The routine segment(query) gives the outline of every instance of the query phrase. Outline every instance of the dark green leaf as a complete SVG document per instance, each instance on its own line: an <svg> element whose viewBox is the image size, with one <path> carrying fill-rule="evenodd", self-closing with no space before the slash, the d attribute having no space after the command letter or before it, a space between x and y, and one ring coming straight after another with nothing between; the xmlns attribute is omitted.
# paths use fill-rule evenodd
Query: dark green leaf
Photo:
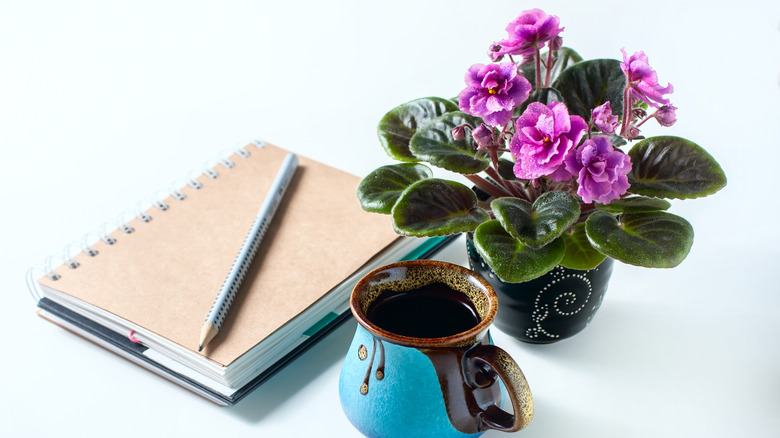
<svg viewBox="0 0 780 438"><path fill-rule="evenodd" d="M697 144L683 138L671 136L661 136L646 139L636 144L628 153L632 162L632 168L628 178L631 185L629 192L654 197L688 199L706 196L715 193L726 185L727 181L725 174L716 160Z"/></svg>
<svg viewBox="0 0 780 438"><path fill-rule="evenodd" d="M593 135L599 135L604 136L609 138L612 144L615 148L618 148L628 143L627 142L626 139L616 134L609 135L605 135L599 131L598 132L594 132Z"/></svg>
<svg viewBox="0 0 780 438"><path fill-rule="evenodd" d="M607 257L593 248L588 239L585 229L585 223L581 223L576 225L562 235L566 248L564 257L560 262L561 265L571 269L586 270L592 269L598 266Z"/></svg>
<svg viewBox="0 0 780 438"><path fill-rule="evenodd" d="M583 59L577 52L567 47L562 47L557 54L557 60L551 72L551 82L556 80L565 69L572 65L582 61ZM535 70L535 62L530 62L523 65L521 68L523 76L531 83L534 89L536 85ZM545 80L546 70L543 63L541 65L541 77L543 84ZM548 52L543 52L541 55L541 59L546 60L547 58Z"/></svg>
<svg viewBox="0 0 780 438"><path fill-rule="evenodd" d="M527 245L537 249L546 245L557 238L579 218L580 210L578 199L567 193L560 191L553 191L542 194L533 204L521 199L508 197L495 199L491 203L491 209L506 231L515 238Z"/></svg>
<svg viewBox="0 0 780 438"><path fill-rule="evenodd" d="M619 61L611 59L598 59L579 62L571 66L561 73L557 80L552 86L560 92L571 115L577 114L587 121L591 119L591 113L594 108L608 101L613 113L617 115L622 115L623 93L626 83L624 75L619 65Z"/></svg>
<svg viewBox="0 0 780 438"><path fill-rule="evenodd" d="M474 232L474 243L477 250L494 272L505 282L517 283L526 281L536 278L553 269L561 260L565 251L565 245L562 239L556 239L548 245L538 249L531 248L513 237L503 228L498 220L491 220L480 225Z"/></svg>
<svg viewBox="0 0 780 438"><path fill-rule="evenodd" d="M518 107L514 111L514 115L517 116L521 115L527 108L530 103L535 102L539 102L546 105L554 101L563 102L563 98L559 91L552 88L545 88L533 92L526 101L525 101Z"/></svg>
<svg viewBox="0 0 780 438"><path fill-rule="evenodd" d="M491 164L488 156L477 157L472 142L472 138L468 136L462 140L453 140L451 131L455 127L466 123L475 128L481 123L481 119L462 112L452 112L436 118L418 129L410 141L410 150L414 156L435 166L454 172L462 174L473 174L484 170Z"/></svg>
<svg viewBox="0 0 780 438"><path fill-rule="evenodd" d="M629 197L613 200L607 205L595 203L597 209L614 214L664 210L670 209L671 205L668 201L662 199L639 196L629 196Z"/></svg>
<svg viewBox="0 0 780 438"><path fill-rule="evenodd" d="M413 183L433 176L431 171L427 166L417 163L402 163L398 164L382 166L367 175L360 183L357 190L357 196L363 209L368 212L390 214L393 206L403 191Z"/></svg>
<svg viewBox="0 0 780 438"><path fill-rule="evenodd" d="M458 105L446 99L433 97L414 100L396 107L387 113L380 121L378 128L378 134L380 142L389 156L397 160L409 162L418 161L409 150L409 141L419 127L425 125L433 119L445 113L458 110Z"/></svg>
<svg viewBox="0 0 780 438"><path fill-rule="evenodd" d="M490 219L488 213L477 206L477 199L475 193L468 187L457 182L433 178L429 178L417 182L408 187L401 195L392 210L393 224L396 231L400 234L408 236L441 236L475 230L480 223Z"/></svg>
<svg viewBox="0 0 780 438"><path fill-rule="evenodd" d="M498 172L501 177L506 180L516 180L517 178L514 173L514 166L515 162L504 158L500 158L498 164Z"/></svg>
<svg viewBox="0 0 780 438"><path fill-rule="evenodd" d="M671 268L680 264L686 257L693 243L693 228L684 218L665 212L628 213L621 215L619 223L615 216L598 210L590 216L586 222L586 232L589 240L595 249L609 257L631 265L659 268Z"/></svg>

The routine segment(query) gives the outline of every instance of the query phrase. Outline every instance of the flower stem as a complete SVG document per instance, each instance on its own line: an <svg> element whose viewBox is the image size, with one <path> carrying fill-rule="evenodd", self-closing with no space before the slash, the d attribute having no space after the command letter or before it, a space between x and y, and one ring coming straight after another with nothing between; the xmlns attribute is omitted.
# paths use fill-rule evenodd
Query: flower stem
<svg viewBox="0 0 780 438"><path fill-rule="evenodd" d="M630 124L631 120L631 116L630 93L630 84L627 84L624 90L623 100L624 98L623 107L623 123L622 123L620 135L627 138L628 134L628 128Z"/></svg>
<svg viewBox="0 0 780 438"><path fill-rule="evenodd" d="M497 164L492 167L488 167L485 171L487 175L502 186L511 196L518 197L525 197L525 193L521 192L510 182L501 177L497 170Z"/></svg>
<svg viewBox="0 0 780 438"><path fill-rule="evenodd" d="M651 114L653 115L648 116L640 121L640 122L635 125L638 128L643 125L646 121L652 118L653 118L655 113Z"/></svg>
<svg viewBox="0 0 780 438"><path fill-rule="evenodd" d="M540 50L538 46L536 47L535 58L535 70L536 86L536 90L540 90L541 88L541 73L540 69L541 67Z"/></svg>
<svg viewBox="0 0 780 438"><path fill-rule="evenodd" d="M551 74L553 63L553 51L551 48L548 52L548 55L546 65L546 70L545 87L550 87Z"/></svg>
<svg viewBox="0 0 780 438"><path fill-rule="evenodd" d="M483 178L475 174L467 174L463 176L478 187L492 196L497 198L500 197L505 197L510 194L504 189L491 183Z"/></svg>

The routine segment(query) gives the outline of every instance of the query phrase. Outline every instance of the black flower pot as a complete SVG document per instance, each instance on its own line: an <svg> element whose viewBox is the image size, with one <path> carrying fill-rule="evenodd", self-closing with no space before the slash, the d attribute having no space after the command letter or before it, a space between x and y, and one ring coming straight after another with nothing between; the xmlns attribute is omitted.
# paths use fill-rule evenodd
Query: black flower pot
<svg viewBox="0 0 780 438"><path fill-rule="evenodd" d="M470 236L467 239L467 248L471 269L484 277L493 286L498 297L499 305L498 312L494 324L498 329L523 342L544 344L556 342L577 334L589 324L600 306L607 288L614 261L608 257L596 268L585 271L566 268L560 265L541 277L522 283L507 283L498 278L476 250Z"/></svg>

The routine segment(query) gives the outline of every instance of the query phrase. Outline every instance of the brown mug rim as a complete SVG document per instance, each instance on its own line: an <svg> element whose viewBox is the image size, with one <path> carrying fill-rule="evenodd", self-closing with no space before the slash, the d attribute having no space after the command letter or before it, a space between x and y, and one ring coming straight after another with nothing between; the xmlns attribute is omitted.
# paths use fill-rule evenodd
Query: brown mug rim
<svg viewBox="0 0 780 438"><path fill-rule="evenodd" d="M449 347L467 343L489 329L496 315L498 304L498 298L491 284L479 274L474 271L457 264L443 261L423 259L419 259L390 263L374 269L361 278L354 287L350 299L350 307L353 315L361 326L373 334L394 343L407 346L428 347ZM442 337L429 338L405 336L388 331L372 323L360 309L359 302L362 291L366 290L366 285L377 273L399 267L408 267L410 266L433 266L441 268L453 269L464 275L468 276L477 281L482 285L488 299L488 308L486 314L477 325L465 331Z"/></svg>

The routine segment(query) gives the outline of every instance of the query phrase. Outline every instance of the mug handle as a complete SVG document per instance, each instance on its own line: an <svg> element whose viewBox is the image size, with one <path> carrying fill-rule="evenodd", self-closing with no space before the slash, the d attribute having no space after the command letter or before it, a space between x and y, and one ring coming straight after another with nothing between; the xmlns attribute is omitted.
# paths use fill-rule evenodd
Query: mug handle
<svg viewBox="0 0 780 438"><path fill-rule="evenodd" d="M495 381L495 374L499 377L507 388L513 411L512 415L494 404L490 406L479 414L483 424L486 428L509 432L517 431L527 426L533 417L533 399L527 382L521 369L511 356L502 349L492 344L479 344L470 350L463 363L467 384L473 388L489 386Z"/></svg>

